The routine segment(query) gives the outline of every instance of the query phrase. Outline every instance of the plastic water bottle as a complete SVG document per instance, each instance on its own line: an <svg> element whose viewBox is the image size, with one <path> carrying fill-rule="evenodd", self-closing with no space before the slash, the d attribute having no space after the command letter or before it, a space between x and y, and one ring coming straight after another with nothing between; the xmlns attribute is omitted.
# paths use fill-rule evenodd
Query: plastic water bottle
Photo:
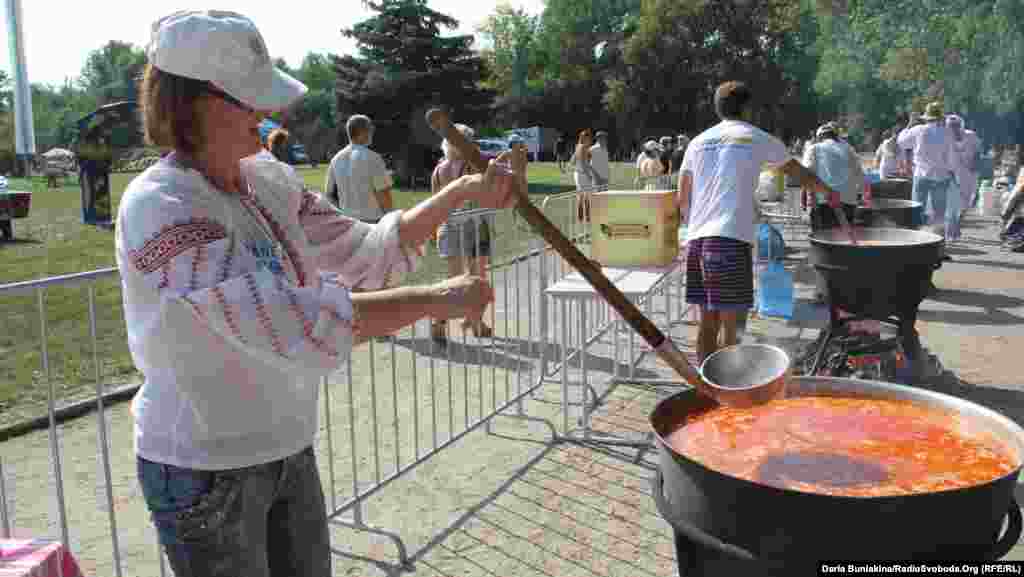
<svg viewBox="0 0 1024 577"><path fill-rule="evenodd" d="M990 216L994 215L995 194L995 190L990 180L983 180L980 185L979 190L979 200L977 204L977 214L980 216Z"/></svg>

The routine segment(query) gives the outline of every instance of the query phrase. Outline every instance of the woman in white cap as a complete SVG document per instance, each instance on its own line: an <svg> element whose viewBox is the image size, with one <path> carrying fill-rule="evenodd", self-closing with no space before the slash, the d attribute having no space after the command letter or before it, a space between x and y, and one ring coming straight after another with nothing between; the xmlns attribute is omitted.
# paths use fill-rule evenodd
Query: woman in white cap
<svg viewBox="0 0 1024 577"><path fill-rule="evenodd" d="M513 204L515 186L525 186L525 159L510 153L498 158L512 163L512 171L493 162L484 175L462 177L410 210L390 212L376 226L344 217L320 195L304 188L293 170L261 148L257 126L264 113L288 107L305 93L307 87L273 67L262 37L249 18L225 11L177 12L154 23L140 99L148 141L174 151L132 181L121 199L115 239L131 353L145 380L133 403L139 481L161 542L177 577L222 576L245 577L328 576L331 563L325 504L313 449L317 428L319 379L346 362L353 344L393 332L422 318L478 317L494 293L479 277L462 276L431 286L375 290L412 269L419 247L457 204L472 198L491 208Z"/></svg>

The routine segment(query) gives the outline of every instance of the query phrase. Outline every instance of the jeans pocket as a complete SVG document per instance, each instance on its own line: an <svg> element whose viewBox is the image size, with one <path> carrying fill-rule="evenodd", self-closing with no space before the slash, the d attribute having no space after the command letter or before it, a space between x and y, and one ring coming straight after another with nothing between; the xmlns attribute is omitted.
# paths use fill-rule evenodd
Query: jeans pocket
<svg viewBox="0 0 1024 577"><path fill-rule="evenodd" d="M203 471L150 462L139 458L139 478L144 497L162 542L166 544L222 541L227 528L238 515L238 506L243 480L231 471Z"/></svg>

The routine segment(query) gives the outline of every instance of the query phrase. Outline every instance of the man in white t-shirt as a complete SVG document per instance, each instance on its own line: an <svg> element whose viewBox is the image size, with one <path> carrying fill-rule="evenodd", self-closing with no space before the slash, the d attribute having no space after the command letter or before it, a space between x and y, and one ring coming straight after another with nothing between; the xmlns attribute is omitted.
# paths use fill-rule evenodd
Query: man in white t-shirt
<svg viewBox="0 0 1024 577"><path fill-rule="evenodd" d="M362 115L353 115L347 121L346 128L350 144L337 153L333 158L328 169L325 190L326 197L348 216L365 222L376 223L387 213L393 210L392 189L392 179L383 159L377 152L369 149L373 137L374 127L369 117Z"/></svg>
<svg viewBox="0 0 1024 577"><path fill-rule="evenodd" d="M946 126L941 101L928 104L924 115L920 118L926 123L906 128L898 135L898 143L901 147L913 149L913 201L921 202L924 211L945 237L947 233L956 235L947 211L948 193L956 179L954 171L958 164L952 131ZM958 196L956 206L960 205Z"/></svg>
<svg viewBox="0 0 1024 577"><path fill-rule="evenodd" d="M686 302L700 307L700 324L697 349L700 362L719 348L718 332L723 331L722 346L736 345L737 316L753 306L753 277L752 246L755 236L755 195L762 164L781 165L788 159L787 149L779 139L750 124L753 93L744 83L727 82L718 87L713 101L721 122L695 137L686 148L678 183L680 209L685 219L688 212Z"/></svg>
<svg viewBox="0 0 1024 577"><path fill-rule="evenodd" d="M610 176L610 170L607 140L607 133L599 130L596 134L597 143L590 147L591 165L597 177L595 184L599 186L607 186Z"/></svg>

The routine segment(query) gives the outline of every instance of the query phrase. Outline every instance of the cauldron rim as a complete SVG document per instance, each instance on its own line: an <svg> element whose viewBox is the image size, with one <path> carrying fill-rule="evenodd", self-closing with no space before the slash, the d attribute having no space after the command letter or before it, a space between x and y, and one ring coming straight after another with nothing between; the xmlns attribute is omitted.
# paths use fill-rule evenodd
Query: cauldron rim
<svg viewBox="0 0 1024 577"><path fill-rule="evenodd" d="M867 496L831 495L774 486L746 479L716 470L675 450L665 437L679 426L666 430L668 423L657 423L663 412L677 417L676 423L692 411L681 412L666 410L673 404L686 403L693 406L695 401L709 408L714 406L714 401L700 397L692 390L682 391L660 401L650 413L649 422L658 444L676 460L680 459L709 473L726 477L732 481L754 486L761 490L773 493L795 495L832 501L869 502L881 504L916 498L933 498L937 496L981 489L1019 475L1024 467L1024 428L999 412L974 402L933 391L891 383L836 377L819 377L801 376L792 378L787 385L787 397L795 390L790 385L796 384L796 392L808 394L821 393L838 393L857 398L900 399L923 402L927 405L953 411L970 419L985 419L1004 430L1004 434L998 434L997 438L1015 452L1016 465L1013 471L997 478L971 486L899 495ZM842 390L845 385L855 387L848 391ZM824 385L822 391L815 390L818 384Z"/></svg>
<svg viewBox="0 0 1024 577"><path fill-rule="evenodd" d="M930 232L896 227L854 227L854 234L858 239L874 237L876 233L886 232L907 238L907 241L878 245L853 245L842 229L831 229L815 231L808 235L808 239L811 243L827 247L842 247L850 249L875 250L881 250L893 248L904 248L929 247L944 244L944 239L939 235ZM908 240L917 237L916 241Z"/></svg>

